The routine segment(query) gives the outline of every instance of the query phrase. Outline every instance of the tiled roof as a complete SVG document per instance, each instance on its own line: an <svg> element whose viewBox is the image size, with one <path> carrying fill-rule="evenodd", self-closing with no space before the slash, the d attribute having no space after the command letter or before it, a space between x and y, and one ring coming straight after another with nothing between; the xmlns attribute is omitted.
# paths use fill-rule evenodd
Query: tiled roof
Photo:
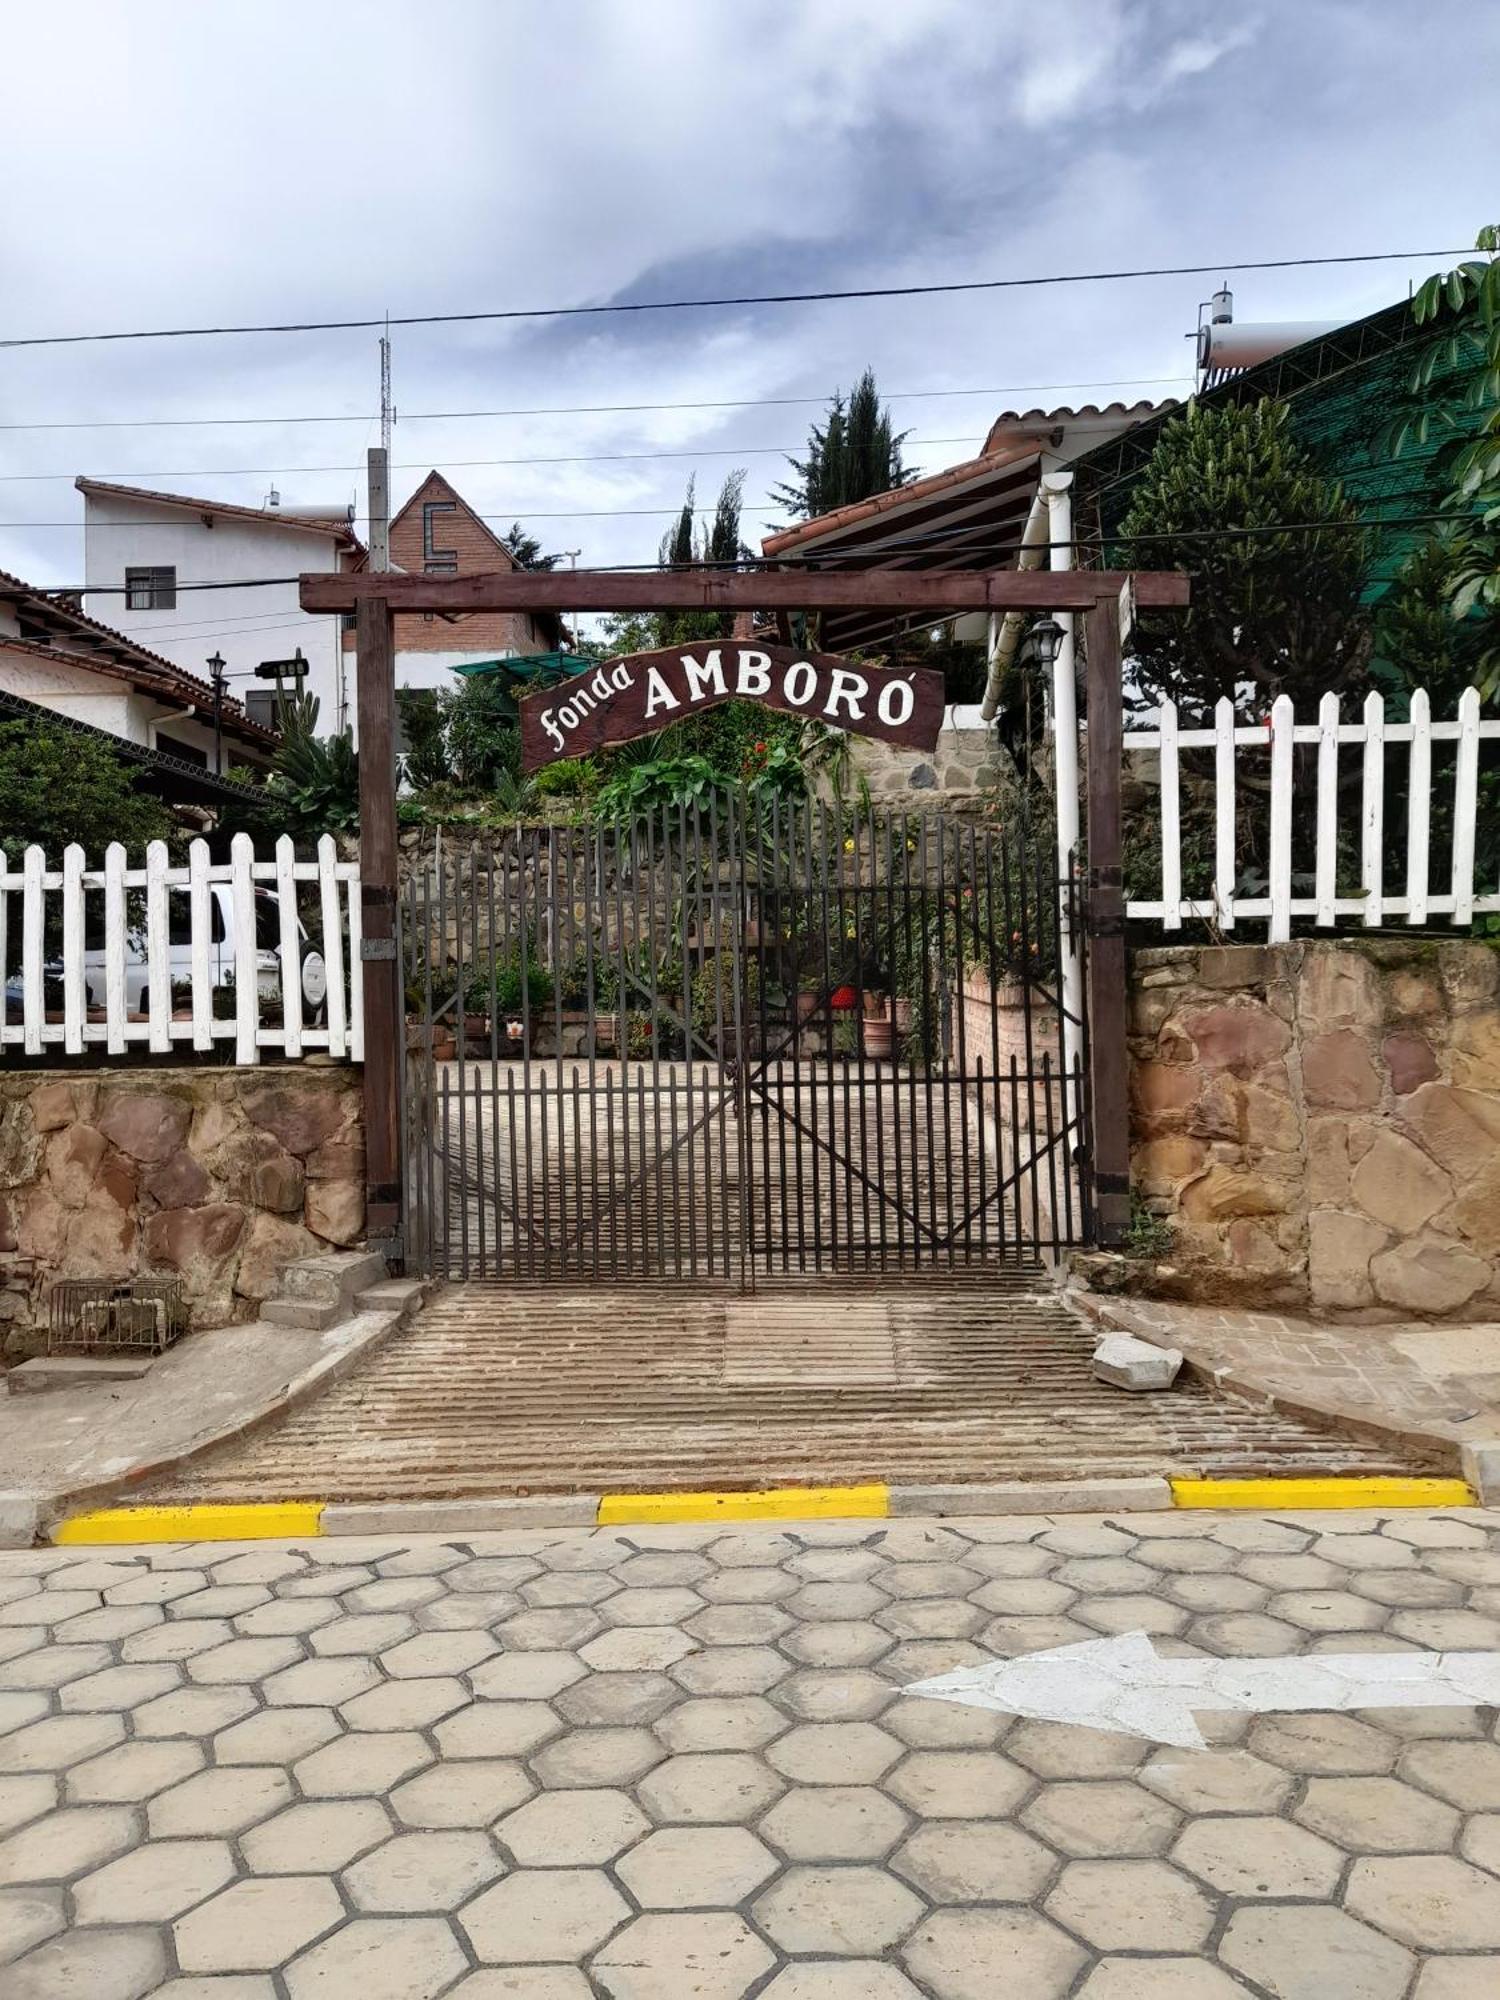
<svg viewBox="0 0 1500 2000"><path fill-rule="evenodd" d="M1034 438L1037 433L1073 429L1114 432L1148 420L1177 406L1177 398L1168 398L1158 402L1143 398L1131 404L1117 401L1104 406L1089 404L1076 407L1062 406L1047 410L1036 407L1023 412L1007 411L1000 413L992 425L984 446L986 454L996 452L1022 432Z"/></svg>
<svg viewBox="0 0 1500 2000"><path fill-rule="evenodd" d="M14 597L23 616L42 626L51 636L8 638L0 633L0 647L20 648L125 681L141 690L192 706L211 716L214 694L210 684L117 631L6 572L0 571L0 598ZM250 720L241 703L226 694L222 706L223 722L237 735L267 747L279 741L277 734ZM100 643L83 648L53 643L57 636L71 633Z"/></svg>
<svg viewBox="0 0 1500 2000"><path fill-rule="evenodd" d="M191 512L221 515L300 532L331 535L350 549L359 550L362 545L344 516L316 519L281 513L274 509L249 507L242 504L170 493L123 484L101 481L79 474L74 485L80 492L178 507Z"/></svg>

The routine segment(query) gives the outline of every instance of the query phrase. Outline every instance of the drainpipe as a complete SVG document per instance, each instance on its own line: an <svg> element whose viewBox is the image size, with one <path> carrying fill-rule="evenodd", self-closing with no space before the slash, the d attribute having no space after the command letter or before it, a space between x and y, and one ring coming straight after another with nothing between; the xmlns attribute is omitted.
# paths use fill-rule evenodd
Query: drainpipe
<svg viewBox="0 0 1500 2000"><path fill-rule="evenodd" d="M987 723L994 720L1005 670L1015 653L1027 617L1026 613L1012 610L1000 618L992 614L989 623L989 665L981 707L981 718ZM1016 567L1020 572L1041 566L1049 533L1047 500L1044 480L1034 497L1023 532Z"/></svg>

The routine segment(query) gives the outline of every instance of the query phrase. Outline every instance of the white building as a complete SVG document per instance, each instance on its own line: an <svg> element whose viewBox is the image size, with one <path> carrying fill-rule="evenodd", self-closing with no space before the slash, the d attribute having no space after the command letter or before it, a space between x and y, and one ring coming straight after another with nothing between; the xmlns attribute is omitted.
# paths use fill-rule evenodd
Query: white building
<svg viewBox="0 0 1500 2000"><path fill-rule="evenodd" d="M353 568L364 554L348 514L238 505L78 477L75 484L84 497L86 594L87 609L111 626L200 680L208 679L207 660L217 652L226 660L230 691L245 703L252 721L271 723L275 683L253 675L262 662L291 659L299 647L310 666L304 689L320 701L319 732L334 733L354 720L354 654L342 642L340 619L300 610L297 577L303 572ZM241 586L200 592L190 586L210 583Z"/></svg>
<svg viewBox="0 0 1500 2000"><path fill-rule="evenodd" d="M135 761L167 759L174 766L212 774L216 762L214 692L202 675L192 675L75 608L72 604L0 571L0 720L9 721L50 713L82 727L104 732L131 748ZM240 700L228 695L218 710L223 766L268 764L277 738L248 715ZM189 787L194 797L206 787Z"/></svg>

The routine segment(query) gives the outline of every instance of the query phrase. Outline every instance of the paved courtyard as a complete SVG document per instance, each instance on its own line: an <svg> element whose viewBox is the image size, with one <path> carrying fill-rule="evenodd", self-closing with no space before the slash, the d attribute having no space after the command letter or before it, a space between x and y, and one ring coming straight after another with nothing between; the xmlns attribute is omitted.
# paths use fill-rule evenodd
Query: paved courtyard
<svg viewBox="0 0 1500 2000"><path fill-rule="evenodd" d="M1160 1653L1228 1656L1500 1650L1500 1513L1191 1514L533 1531L466 1536L0 1553L0 1991L7 2000L586 2000L1061 2000L1492 2000L1500 1990L1500 1747L1493 1708L1393 1708L1358 1713L1202 1714L1203 1751L953 1705L901 1692L912 1681L959 1666L1113 1634L1146 1631Z"/></svg>

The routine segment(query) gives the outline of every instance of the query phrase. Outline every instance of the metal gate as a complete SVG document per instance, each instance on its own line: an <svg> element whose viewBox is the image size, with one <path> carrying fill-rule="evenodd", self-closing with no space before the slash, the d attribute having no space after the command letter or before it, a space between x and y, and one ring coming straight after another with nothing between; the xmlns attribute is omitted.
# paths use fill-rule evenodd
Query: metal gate
<svg viewBox="0 0 1500 2000"><path fill-rule="evenodd" d="M942 1270L1001 1260L1024 1261L1090 1239L1091 1181L1081 980L1064 987L1063 957L1076 934L1048 842L1018 820L999 829L941 815L716 797L614 824L519 827L459 849L443 841L411 871L402 905L407 992L406 1215L409 1262L437 1276L531 1280L703 1279L740 1285L778 1274Z"/></svg>

